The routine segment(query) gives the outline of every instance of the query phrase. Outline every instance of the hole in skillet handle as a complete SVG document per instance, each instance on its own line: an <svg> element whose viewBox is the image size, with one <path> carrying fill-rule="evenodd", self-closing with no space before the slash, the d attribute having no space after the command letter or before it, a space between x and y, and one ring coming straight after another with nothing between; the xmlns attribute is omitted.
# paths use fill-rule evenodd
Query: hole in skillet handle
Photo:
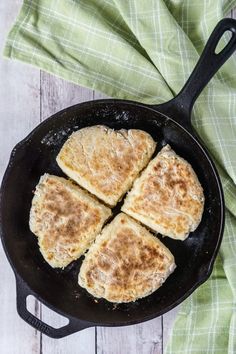
<svg viewBox="0 0 236 354"><path fill-rule="evenodd" d="M193 105L203 89L228 58L233 54L236 49L236 19L226 18L218 23L211 34L199 59L192 73L183 88L175 98L163 104L151 106L156 110L170 117L183 126L192 133L194 133L191 124L191 113ZM221 51L217 53L219 43L224 35L229 32L231 33L231 37L228 42Z"/></svg>
<svg viewBox="0 0 236 354"><path fill-rule="evenodd" d="M35 296L37 298L21 278L16 274L16 283L17 305L17 311L20 317L26 322L30 325L37 330L50 337L58 339L92 326L92 324L67 316L69 323L64 326L59 328L55 328L51 326L39 319L30 312L28 311L27 307L27 303L26 301L28 296L31 295Z"/></svg>
<svg viewBox="0 0 236 354"><path fill-rule="evenodd" d="M41 306L41 310L38 305L38 300L32 295L28 295L26 299L26 307L29 312L39 319L56 329L63 327L69 323L69 319L64 316L63 316L57 312L53 311L47 307L47 306L40 302Z"/></svg>
<svg viewBox="0 0 236 354"><path fill-rule="evenodd" d="M233 35L233 33L231 31L227 30L220 39L215 49L215 54L217 55L221 53L222 51L230 41Z"/></svg>

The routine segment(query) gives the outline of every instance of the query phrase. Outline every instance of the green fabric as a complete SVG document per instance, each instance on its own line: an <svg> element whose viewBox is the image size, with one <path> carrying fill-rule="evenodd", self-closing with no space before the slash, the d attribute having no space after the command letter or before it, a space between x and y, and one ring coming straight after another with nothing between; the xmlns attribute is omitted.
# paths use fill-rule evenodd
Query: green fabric
<svg viewBox="0 0 236 354"><path fill-rule="evenodd" d="M24 4L13 28L8 36L4 53L7 57L22 60L71 81L103 92L110 96L136 100L148 103L156 103L166 101L179 91L191 72L211 32L218 21L225 16L232 7L236 6L236 1L210 0L122 0L37 0L31 1L27 0ZM210 279L185 301L177 318L172 335L165 353L236 353L236 59L234 55L222 68L198 99L194 109L193 123L217 163L223 184L227 208L225 233L219 256Z"/></svg>

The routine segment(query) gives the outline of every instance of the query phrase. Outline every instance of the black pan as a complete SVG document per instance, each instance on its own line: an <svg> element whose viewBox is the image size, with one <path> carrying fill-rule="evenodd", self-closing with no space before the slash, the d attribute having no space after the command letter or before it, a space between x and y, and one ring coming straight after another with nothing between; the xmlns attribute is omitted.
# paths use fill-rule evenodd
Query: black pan
<svg viewBox="0 0 236 354"><path fill-rule="evenodd" d="M236 21L232 19L224 19L217 25L210 38L194 71L179 95L165 104L153 106L125 100L103 100L87 102L70 107L52 116L42 123L28 136L13 149L8 166L3 179L1 190L1 233L4 249L16 276L17 294L17 309L20 316L35 328L49 336L59 338L91 326L118 326L129 325L145 321L161 315L178 305L209 277L221 242L224 224L224 202L221 184L214 164L191 126L190 116L194 101L211 78L236 49ZM158 144L158 150L168 142L178 154L190 162L197 174L204 189L206 199L203 217L199 227L183 242L164 238L163 242L169 248L176 258L177 268L160 289L149 296L134 303L120 305L114 308L112 304L102 300L95 302L93 297L78 286L77 281L81 260L76 261L63 270L52 269L43 259L38 249L36 237L30 232L28 224L32 192L44 172L64 176L54 160L66 138L75 130L97 124L103 124L115 129L126 128L138 128L149 132ZM69 318L69 324L59 329L55 329L33 316L26 308L26 297L31 294L51 309ZM221 37L227 31L231 31L233 37L219 54L215 54L215 49Z"/></svg>

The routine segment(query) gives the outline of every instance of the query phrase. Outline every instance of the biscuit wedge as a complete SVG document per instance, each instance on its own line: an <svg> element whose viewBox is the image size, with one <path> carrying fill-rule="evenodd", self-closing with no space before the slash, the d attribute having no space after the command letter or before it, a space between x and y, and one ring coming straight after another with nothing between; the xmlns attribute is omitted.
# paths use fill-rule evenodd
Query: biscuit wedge
<svg viewBox="0 0 236 354"><path fill-rule="evenodd" d="M80 257L89 247L97 235L101 230L104 223L111 215L111 210L79 187L67 179L48 174L44 174L40 179L35 191L30 212L30 219L29 221L30 229L38 238L38 243L42 254L44 258L53 268L58 267L63 268L73 261Z"/></svg>
<svg viewBox="0 0 236 354"><path fill-rule="evenodd" d="M133 187L126 197L125 201L121 209L124 212L133 217L156 232L174 239L183 240L187 238L190 232L194 231L200 223L202 217L204 206L204 196L202 187L193 169L189 163L174 152L169 145L166 145L148 165L141 175L134 183Z"/></svg>
<svg viewBox="0 0 236 354"><path fill-rule="evenodd" d="M162 243L145 228L132 218L121 212L113 219L111 223L105 226L100 235L98 235L95 242L90 248L82 264L79 274L79 285L85 288L89 293L98 298L103 298L111 302L118 303L132 302L144 297L152 293L160 287L176 267L173 255Z"/></svg>
<svg viewBox="0 0 236 354"><path fill-rule="evenodd" d="M59 166L63 171L67 175L81 186L97 197L111 207L115 206L122 197L130 188L134 180L140 172L148 163L155 149L156 144L150 135L144 131L132 129L128 130L114 130L102 125L97 125L81 129L73 133L64 144L59 153L56 159Z"/></svg>

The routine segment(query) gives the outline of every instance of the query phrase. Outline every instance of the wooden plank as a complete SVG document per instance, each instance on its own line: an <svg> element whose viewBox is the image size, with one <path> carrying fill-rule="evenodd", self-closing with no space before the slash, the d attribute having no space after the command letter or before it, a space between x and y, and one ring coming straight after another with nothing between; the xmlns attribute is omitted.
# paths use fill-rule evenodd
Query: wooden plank
<svg viewBox="0 0 236 354"><path fill-rule="evenodd" d="M236 6L235 9L234 8L231 12L231 17L235 19L236 19Z"/></svg>
<svg viewBox="0 0 236 354"><path fill-rule="evenodd" d="M73 84L41 71L41 118L42 120L48 117L58 111L69 106L85 101L93 99L93 91ZM90 328L59 340L55 340L42 335L42 341L41 346L43 354L63 353L78 354L76 353L85 354L95 354L95 328ZM43 306L41 309L42 319L53 326L58 327L62 326L64 324L64 320L47 308Z"/></svg>
<svg viewBox="0 0 236 354"><path fill-rule="evenodd" d="M20 63L6 60L1 57L0 62L0 130L1 134L0 143L0 181L6 167L10 153L15 144L27 135L39 122L40 95L40 72ZM17 354L28 353L40 353L40 334L22 320L18 315L16 311L16 303L15 280L13 273L6 258L1 245L0 246L0 277L1 281L0 294L0 311L1 315L0 328L0 350L2 354L11 353ZM0 1L0 12L1 16L0 25L0 53L2 50L7 32L13 23L21 5L21 1L8 0L10 1ZM38 314L38 304L34 299L31 307L34 314Z"/></svg>
<svg viewBox="0 0 236 354"><path fill-rule="evenodd" d="M97 91L94 91L94 96L93 94L94 100L104 99L105 98L109 98L109 97L102 93Z"/></svg>
<svg viewBox="0 0 236 354"><path fill-rule="evenodd" d="M97 353L100 354L131 354L162 354L162 326L161 317L141 324L125 327L114 327L116 328L108 327L97 327Z"/></svg>
<svg viewBox="0 0 236 354"><path fill-rule="evenodd" d="M84 101L93 100L93 90L88 89L74 84L49 74L45 72L41 71L41 120L42 120L59 111L67 107Z"/></svg>
<svg viewBox="0 0 236 354"><path fill-rule="evenodd" d="M171 333L172 327L173 329L174 322L178 313L180 309L181 305L178 306L164 315L163 316L163 353L165 349Z"/></svg>

